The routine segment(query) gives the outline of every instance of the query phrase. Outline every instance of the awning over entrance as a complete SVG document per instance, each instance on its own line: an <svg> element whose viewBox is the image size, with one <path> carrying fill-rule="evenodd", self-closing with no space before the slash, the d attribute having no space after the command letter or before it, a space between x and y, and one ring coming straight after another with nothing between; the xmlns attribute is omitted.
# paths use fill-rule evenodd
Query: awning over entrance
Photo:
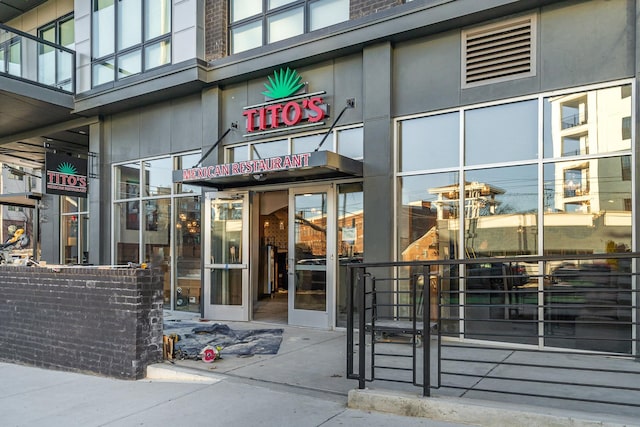
<svg viewBox="0 0 640 427"><path fill-rule="evenodd" d="M328 151L318 151L309 153L293 154L262 159L249 160L217 165L198 167L173 171L173 182L204 186L219 189L253 186L263 184L268 184L348 177L361 177L363 172L362 162Z"/></svg>

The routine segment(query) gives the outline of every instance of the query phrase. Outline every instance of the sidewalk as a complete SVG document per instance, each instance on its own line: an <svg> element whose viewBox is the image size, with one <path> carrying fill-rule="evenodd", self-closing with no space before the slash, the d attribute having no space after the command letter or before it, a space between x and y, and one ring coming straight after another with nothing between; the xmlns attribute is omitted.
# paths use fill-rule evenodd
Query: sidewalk
<svg viewBox="0 0 640 427"><path fill-rule="evenodd" d="M0 425L4 427L25 426L43 427L98 426L253 426L343 426L366 427L409 426L455 427L463 424L427 421L423 418L405 417L376 412L368 412L346 408L344 398L301 389L210 374L197 380L184 375L173 380L149 380L129 381L0 363Z"/></svg>
<svg viewBox="0 0 640 427"><path fill-rule="evenodd" d="M529 405L447 396L421 398L417 388L390 391L388 383L368 383L368 389L357 391L357 381L346 379L345 331L327 331L255 322L224 322L234 329L281 328L285 330L278 354L246 357L228 355L212 363L190 360L166 362L149 367L147 380L128 381L0 363L0 426L128 426L139 425L168 426L254 425L275 426L454 426L471 425L494 426L606 426L640 425L638 418L592 413L587 403L580 410L554 409L534 401ZM166 321L194 320L193 315L167 313Z"/></svg>
<svg viewBox="0 0 640 427"><path fill-rule="evenodd" d="M346 333L342 331L329 331L258 322L223 322L234 329L271 328L284 328L282 345L276 355L256 355L249 357L228 356L211 364L190 360L179 360L174 364L164 363L160 367L170 370L203 374L213 373L231 378L251 380L270 385L278 385L302 392L319 392L359 409L409 415L473 425L559 425L583 426L598 425L640 425L640 399L637 407L605 407L577 401L564 401L551 402L547 399L522 396L499 395L472 391L460 396L461 391L442 389L433 391L434 398L427 399L420 397L421 389L410 385L379 381L367 384L367 390L357 390L358 384L356 380L346 379ZM196 320L192 314L177 314L165 317L167 321ZM517 384L512 386L515 391L519 388ZM600 393L599 389L590 393Z"/></svg>

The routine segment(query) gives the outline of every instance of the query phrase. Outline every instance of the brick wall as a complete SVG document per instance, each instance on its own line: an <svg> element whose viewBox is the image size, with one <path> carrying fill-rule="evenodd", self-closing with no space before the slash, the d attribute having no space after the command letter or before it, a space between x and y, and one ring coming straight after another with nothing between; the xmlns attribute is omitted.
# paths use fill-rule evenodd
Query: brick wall
<svg viewBox="0 0 640 427"><path fill-rule="evenodd" d="M351 0L350 5L350 19L354 19L373 14L389 8L406 3L404 0Z"/></svg>
<svg viewBox="0 0 640 427"><path fill-rule="evenodd" d="M228 0L207 0L205 6L205 32L206 60L209 61L221 58L227 56L227 48Z"/></svg>
<svg viewBox="0 0 640 427"><path fill-rule="evenodd" d="M162 360L162 275L159 271L135 269L63 268L58 272L48 268L1 266L0 271L0 360L48 368L94 373L117 378L135 379L144 378L147 365Z"/></svg>

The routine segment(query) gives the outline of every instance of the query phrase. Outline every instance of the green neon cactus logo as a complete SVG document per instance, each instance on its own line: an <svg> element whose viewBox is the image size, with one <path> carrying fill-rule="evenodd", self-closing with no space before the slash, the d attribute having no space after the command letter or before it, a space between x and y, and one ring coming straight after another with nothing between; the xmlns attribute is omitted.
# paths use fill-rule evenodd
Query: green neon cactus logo
<svg viewBox="0 0 640 427"><path fill-rule="evenodd" d="M77 174L77 169L71 164L67 162L62 162L64 163L59 164L57 168L57 171L64 174L74 175Z"/></svg>
<svg viewBox="0 0 640 427"><path fill-rule="evenodd" d="M286 70L280 69L280 71L274 71L274 77L268 76L270 84L265 82L264 86L268 90L261 93L264 95L273 99L285 98L294 94L305 85L301 82L302 78L295 70L290 70L288 67Z"/></svg>

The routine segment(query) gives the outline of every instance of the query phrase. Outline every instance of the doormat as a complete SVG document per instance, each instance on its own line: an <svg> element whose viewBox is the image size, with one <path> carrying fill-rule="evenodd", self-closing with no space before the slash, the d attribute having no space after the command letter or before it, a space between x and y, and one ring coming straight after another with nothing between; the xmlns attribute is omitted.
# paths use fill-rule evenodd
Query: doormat
<svg viewBox="0 0 640 427"><path fill-rule="evenodd" d="M179 321L168 321L163 324L165 334L177 334L179 338L174 347L176 358L181 359L197 359L203 348L210 345L214 348L221 347L221 353L223 357L230 354L245 356L257 354L277 354L282 341L283 329L266 329L234 330L224 324L216 323L209 325L204 325L200 323Z"/></svg>

